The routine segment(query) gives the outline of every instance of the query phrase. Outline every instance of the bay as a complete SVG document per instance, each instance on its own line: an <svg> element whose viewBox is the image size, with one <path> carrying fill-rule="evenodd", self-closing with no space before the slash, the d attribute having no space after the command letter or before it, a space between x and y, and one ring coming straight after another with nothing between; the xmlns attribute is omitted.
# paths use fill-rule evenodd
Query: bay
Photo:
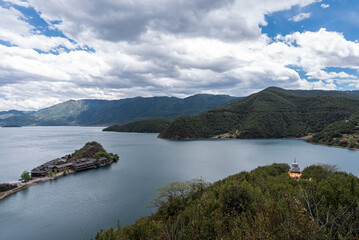
<svg viewBox="0 0 359 240"><path fill-rule="evenodd" d="M90 141L99 141L108 152L116 153L121 157L118 162L106 167L82 172L37 185L8 197L0 202L0 240L21 239L82 239L92 236L102 228L116 227L117 220L121 219L121 225L130 224L140 217L148 215L155 210L146 206L156 194L156 189L168 182L188 180L195 178L200 178L212 182L244 170L249 170L276 162L291 164L295 157L301 168L317 163L336 164L340 170L359 175L359 151L309 144L302 140L284 139L240 140L212 140L176 141L157 139L157 134L101 132L102 128L94 127L23 127L21 128L0 128L0 182L13 182L18 179L23 170L29 170L49 160L71 153Z"/></svg>

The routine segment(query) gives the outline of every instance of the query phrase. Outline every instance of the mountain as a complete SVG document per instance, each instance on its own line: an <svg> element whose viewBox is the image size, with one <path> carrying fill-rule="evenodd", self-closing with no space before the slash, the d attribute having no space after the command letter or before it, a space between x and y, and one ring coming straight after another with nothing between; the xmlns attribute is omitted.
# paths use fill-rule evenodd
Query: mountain
<svg viewBox="0 0 359 240"><path fill-rule="evenodd" d="M104 131L108 131L125 132L129 132L150 133L158 133L162 131L169 126L169 125L172 121L167 119L161 118L150 118L150 119L139 121L132 122L122 125L114 125L106 128L102 130Z"/></svg>
<svg viewBox="0 0 359 240"><path fill-rule="evenodd" d="M311 133L320 131L329 124L344 119L359 110L359 98L357 94L333 91L322 91L286 90L274 87L271 87L264 90L234 102L224 107L213 109L209 111L195 116L187 117L182 117L176 120L158 136L161 138L176 139L189 139L219 137L254 138L270 138L299 137Z"/></svg>
<svg viewBox="0 0 359 240"><path fill-rule="evenodd" d="M198 180L183 182L174 182L160 188L157 196L154 200L153 205L158 207L156 212L147 217L140 218L131 225L127 225L121 228L119 220L117 229L112 228L103 230L97 233L94 239L106 239L110 240L123 239L234 239L315 239L319 240L336 239L359 239L359 179L355 175L336 171L331 165L313 165L304 169L300 180L292 180L288 175L289 166L285 164L274 164L269 166L259 167L250 172L244 171L211 184L207 184Z"/></svg>
<svg viewBox="0 0 359 240"><path fill-rule="evenodd" d="M4 119L15 116L23 116L29 113L30 113L32 112L27 112L14 110L10 110L8 111L4 111L0 112L0 120L3 119Z"/></svg>
<svg viewBox="0 0 359 240"><path fill-rule="evenodd" d="M22 115L14 115L0 120L0 125L19 125L23 126L30 125L81 125L86 126L103 125L122 124L134 121L143 120L150 118L159 117L169 119L174 119L183 116L195 115L208 110L212 108L226 105L239 98L223 95L219 95L200 94L182 99L174 97L156 97L144 98L140 97L117 100L110 101L106 100L80 100L76 101L72 100L62 103L34 112Z"/></svg>

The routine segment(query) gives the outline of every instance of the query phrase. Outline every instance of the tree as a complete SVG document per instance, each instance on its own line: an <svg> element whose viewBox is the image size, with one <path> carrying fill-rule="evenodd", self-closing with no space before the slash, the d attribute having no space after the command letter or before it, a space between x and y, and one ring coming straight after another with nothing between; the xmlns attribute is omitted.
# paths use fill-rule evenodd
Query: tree
<svg viewBox="0 0 359 240"><path fill-rule="evenodd" d="M167 204L170 201L176 198L177 198L183 201L190 196L190 195L203 190L204 189L209 186L209 183L207 183L202 179L193 179L193 180L182 182L178 181L174 182L171 182L162 187L158 188L158 193L156 197L152 200L152 205L150 206L156 207L160 207Z"/></svg>
<svg viewBox="0 0 359 240"><path fill-rule="evenodd" d="M31 180L31 176L29 172L25 170L25 172L24 170L20 177L19 181L26 182L30 180Z"/></svg>
<svg viewBox="0 0 359 240"><path fill-rule="evenodd" d="M118 154L113 154L112 156L114 161L116 162L120 159L119 158Z"/></svg>
<svg viewBox="0 0 359 240"><path fill-rule="evenodd" d="M349 136L347 143L348 148L354 148L356 145L356 141L354 137L353 136Z"/></svg>

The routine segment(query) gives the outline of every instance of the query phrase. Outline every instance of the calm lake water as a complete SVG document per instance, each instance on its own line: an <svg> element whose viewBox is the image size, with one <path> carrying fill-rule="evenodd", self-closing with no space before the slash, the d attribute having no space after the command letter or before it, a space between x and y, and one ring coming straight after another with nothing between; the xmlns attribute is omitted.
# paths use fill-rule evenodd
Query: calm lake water
<svg viewBox="0 0 359 240"><path fill-rule="evenodd" d="M21 239L69 239L82 239L92 236L102 228L115 227L119 218L122 225L133 223L139 217L151 214L155 209L145 208L156 194L156 188L168 182L202 177L204 180L212 182L244 170L251 170L260 165L266 165L276 162L289 164L296 158L301 168L316 163L336 164L342 170L359 175L359 151L309 144L301 140L217 140L175 141L156 139L157 134L148 134L101 132L102 128L86 127L25 127L21 128L0 128L0 182L12 182L18 179L23 170L29 170L49 160L66 155L82 147L87 141L99 141L108 152L116 153L121 157L118 162L104 168L82 172L52 181L39 184L0 201L0 240Z"/></svg>

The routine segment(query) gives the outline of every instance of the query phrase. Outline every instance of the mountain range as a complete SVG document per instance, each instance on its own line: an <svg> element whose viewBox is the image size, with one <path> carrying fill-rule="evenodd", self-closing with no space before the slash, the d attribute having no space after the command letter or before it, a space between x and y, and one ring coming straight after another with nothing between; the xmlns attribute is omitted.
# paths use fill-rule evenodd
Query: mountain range
<svg viewBox="0 0 359 240"><path fill-rule="evenodd" d="M0 125L15 125L26 126L30 125L51 126L68 125L91 126L102 126L116 124L124 124L129 122L143 120L158 117L169 119L175 119L182 116L186 116L195 115L216 107L224 106L239 98L223 95L198 94L183 99L174 97L151 97L147 98L139 97L116 100L71 100L36 111L30 112L24 112L13 110L5 112L0 112Z"/></svg>

